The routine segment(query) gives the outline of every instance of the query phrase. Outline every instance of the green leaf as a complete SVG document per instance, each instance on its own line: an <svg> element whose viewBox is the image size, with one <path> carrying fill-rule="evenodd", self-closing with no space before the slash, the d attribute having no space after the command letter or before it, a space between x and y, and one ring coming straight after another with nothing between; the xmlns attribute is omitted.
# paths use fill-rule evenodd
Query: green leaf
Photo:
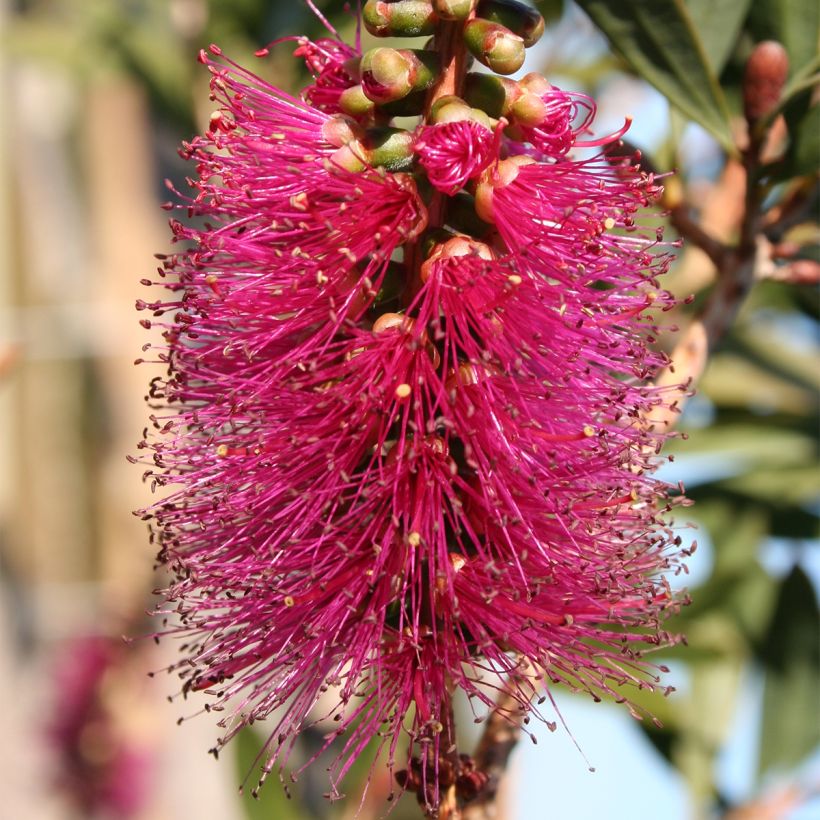
<svg viewBox="0 0 820 820"><path fill-rule="evenodd" d="M752 30L758 39L775 39L783 44L789 56L790 66L790 77L799 74L807 64L816 58L818 46L818 32L820 32L820 5L814 0L755 0L750 15Z"/></svg>
<svg viewBox="0 0 820 820"><path fill-rule="evenodd" d="M686 457L697 455L721 455L738 459L743 466L788 467L814 463L816 456L814 451L815 438L798 429L774 428L763 422L755 423L753 418L743 423L724 423L693 432L689 441L671 441L668 450Z"/></svg>
<svg viewBox="0 0 820 820"><path fill-rule="evenodd" d="M761 408L770 413L776 412L800 415L811 412L814 406L814 392L801 384L795 384L793 379L769 372L745 356L726 351L714 356L699 386L700 390L720 407L754 407Z"/></svg>
<svg viewBox="0 0 820 820"><path fill-rule="evenodd" d="M579 0L579 4L608 38L613 46L639 75L653 85L690 118L712 133L728 152L735 152L726 102L685 4L682 0Z"/></svg>
<svg viewBox="0 0 820 820"><path fill-rule="evenodd" d="M788 767L797 764L820 743L820 723L817 719L817 698L820 691L820 614L814 589L802 569L798 565L782 583L777 606L761 658L766 666L759 770L762 774L773 766Z"/></svg>
<svg viewBox="0 0 820 820"><path fill-rule="evenodd" d="M815 173L820 157L820 104L812 101L812 91L806 90L785 107L784 114L788 126L790 142L785 163L785 173L789 176L801 176Z"/></svg>
<svg viewBox="0 0 820 820"><path fill-rule="evenodd" d="M808 511L781 502L776 499L766 498L751 499L744 494L713 484L705 484L688 490L686 495L695 502L695 509L699 504L720 500L738 507L738 515L743 515L751 506L767 515L769 519L769 536L806 539L816 538L818 533L818 517Z"/></svg>
<svg viewBox="0 0 820 820"><path fill-rule="evenodd" d="M811 504L820 494L820 464L810 464L806 466L778 469L756 469L746 474L721 482L722 487L762 501L773 498L790 505L801 506Z"/></svg>
<svg viewBox="0 0 820 820"><path fill-rule="evenodd" d="M543 17L546 23L548 24L557 22L562 16L564 11L564 0L534 0L534 4Z"/></svg>
<svg viewBox="0 0 820 820"><path fill-rule="evenodd" d="M311 815L301 809L294 800L288 799L281 784L273 776L260 791L257 800L251 795L251 788L256 785L260 762L258 758L260 751L264 745L264 739L250 728L244 728L233 742L235 746L236 772L240 782L248 781L250 788L243 789L240 799L245 816L251 820L303 820Z"/></svg>
<svg viewBox="0 0 820 820"><path fill-rule="evenodd" d="M716 76L720 75L733 49L751 5L751 0L686 0L686 5L694 26L700 37L710 64Z"/></svg>

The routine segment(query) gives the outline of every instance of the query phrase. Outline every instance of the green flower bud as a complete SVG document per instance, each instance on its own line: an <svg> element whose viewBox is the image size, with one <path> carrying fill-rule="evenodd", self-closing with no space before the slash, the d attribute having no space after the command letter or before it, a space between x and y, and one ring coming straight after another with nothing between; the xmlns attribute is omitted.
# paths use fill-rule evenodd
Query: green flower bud
<svg viewBox="0 0 820 820"><path fill-rule="evenodd" d="M464 96L468 104L483 111L496 120L503 116L509 116L517 99L521 96L522 92L518 84L513 80L482 73L468 73L466 77Z"/></svg>
<svg viewBox="0 0 820 820"><path fill-rule="evenodd" d="M454 21L459 20L466 20L476 7L477 0L433 0L434 10L441 19Z"/></svg>
<svg viewBox="0 0 820 820"><path fill-rule="evenodd" d="M479 0L476 11L477 17L502 25L523 39L525 47L529 48L537 42L543 34L545 26L543 17L534 9L516 0Z"/></svg>
<svg viewBox="0 0 820 820"><path fill-rule="evenodd" d="M483 126L489 130L493 130L493 126L489 116L482 110L472 107L459 97L451 95L438 99L431 109L428 120L429 124L443 124L462 121L473 121Z"/></svg>
<svg viewBox="0 0 820 820"><path fill-rule="evenodd" d="M392 172L407 171L412 167L414 155L414 139L412 133L404 129L384 126L368 129L363 141L370 163L375 166L383 167Z"/></svg>
<svg viewBox="0 0 820 820"><path fill-rule="evenodd" d="M471 53L482 63L499 74L512 74L522 66L525 58L524 40L502 25L478 18L474 18L466 23L464 30L464 40Z"/></svg>
<svg viewBox="0 0 820 820"><path fill-rule="evenodd" d="M425 36L434 33L437 21L431 0L395 0L391 3L380 0L368 0L363 9L363 21L368 31L378 37L400 36L407 37Z"/></svg>
<svg viewBox="0 0 820 820"><path fill-rule="evenodd" d="M344 113L354 117L360 117L368 115L375 109L375 105L373 101L365 95L362 85L357 85L344 90L340 96L339 103L340 107Z"/></svg>
<svg viewBox="0 0 820 820"><path fill-rule="evenodd" d="M435 102L430 111L428 120L432 124L441 124L469 119L471 108L464 100L457 96L453 95L449 95L440 98Z"/></svg>

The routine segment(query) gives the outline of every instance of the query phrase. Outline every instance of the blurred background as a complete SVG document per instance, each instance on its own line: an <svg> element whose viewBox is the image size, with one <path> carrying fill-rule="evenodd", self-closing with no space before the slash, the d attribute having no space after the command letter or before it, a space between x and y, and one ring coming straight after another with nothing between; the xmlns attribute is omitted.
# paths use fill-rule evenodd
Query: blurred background
<svg viewBox="0 0 820 820"><path fill-rule="evenodd" d="M318 21L299 0L0 0L0 653L0 818L200 818L204 820L349 818L357 811L360 771L352 774L349 803L328 804L322 767L291 789L290 802L273 778L257 802L237 792L262 741L248 732L216 762L207 752L219 734L210 715L194 716L202 704L173 700L175 679L158 673L176 652L172 641L122 641L152 631L145 617L157 579L145 525L130 513L150 501L138 468L127 463L147 418L144 396L151 367L132 365L149 338L132 307L155 263L151 255L168 249L165 177L183 185L187 170L175 148L208 122L207 73L194 58L209 41L287 89L307 79L288 42L263 61L252 52L280 36L323 34ZM537 2L550 26L526 64L563 88L590 92L600 103L599 133L617 130L628 112L636 121L628 137L659 169L674 169L679 201L667 237L698 224L731 246L743 224L748 173L731 148L745 140L741 88L744 64L756 42L773 37L782 40L790 55L790 96L771 132L773 164L759 207L766 261L684 413L664 478L684 482L695 505L680 512L677 523L684 541L698 540L686 584L694 601L671 627L687 634L689 646L667 654L676 693L665 699L641 694L641 702L664 722L663 730L637 722L625 710L557 694L572 737L560 729L516 751L502 806L506 819L604 817L627 820L709 818L806 820L820 816L820 631L818 627L820 476L818 465L818 188L817 5L813 0L721 0L660 3L664 27L652 18L651 4L580 2ZM682 328L708 306L721 280L709 255L689 242L666 283L679 296L696 296L676 319ZM648 8L643 40L627 41L612 20ZM377 775L361 818L382 817L388 786ZM340 2L317 2L344 35L356 28ZM642 48L664 53L643 63L634 53ZM419 816L410 800L393 817ZM687 48L698 59L674 68Z"/></svg>

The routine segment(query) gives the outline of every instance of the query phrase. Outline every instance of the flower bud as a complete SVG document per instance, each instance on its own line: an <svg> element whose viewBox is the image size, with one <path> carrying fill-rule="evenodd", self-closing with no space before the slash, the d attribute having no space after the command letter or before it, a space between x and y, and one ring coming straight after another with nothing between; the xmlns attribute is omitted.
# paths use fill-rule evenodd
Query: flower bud
<svg viewBox="0 0 820 820"><path fill-rule="evenodd" d="M544 76L536 72L530 72L521 79L518 84L523 91L527 91L538 96L543 96L551 90L552 86Z"/></svg>
<svg viewBox="0 0 820 820"><path fill-rule="evenodd" d="M501 161L484 172L479 183L476 188L475 202L476 212L481 219L489 223L494 223L493 208L493 197L496 189L503 188L514 182L523 166L535 163L535 159L525 155L517 155Z"/></svg>
<svg viewBox="0 0 820 820"><path fill-rule="evenodd" d="M438 55L428 52L378 47L367 52L361 60L362 86L365 96L377 103L387 103L401 99L413 91L425 90L434 83L439 70Z"/></svg>
<svg viewBox="0 0 820 820"><path fill-rule="evenodd" d="M538 95L526 90L514 103L511 112L517 124L528 126L536 126L541 124L545 119L547 115L547 107L543 99Z"/></svg>
<svg viewBox="0 0 820 820"><path fill-rule="evenodd" d="M524 40L502 25L475 17L464 26L464 40L469 50L480 62L499 74L512 74L522 66L525 58Z"/></svg>
<svg viewBox="0 0 820 820"><path fill-rule="evenodd" d="M392 172L409 170L412 166L414 153L414 137L409 131L399 128L389 127L368 128L364 142L370 163L377 167L383 167Z"/></svg>
<svg viewBox="0 0 820 820"><path fill-rule="evenodd" d="M474 256L487 261L492 261L496 259L496 254L489 246L468 236L455 236L443 243L435 245L428 257L422 265L420 271L421 282L426 282L432 273L433 264L443 259L457 257Z"/></svg>
<svg viewBox="0 0 820 820"><path fill-rule="evenodd" d="M358 174L367 168L368 159L366 150L360 141L354 140L337 149L330 155L325 164L328 171L340 170Z"/></svg>
<svg viewBox="0 0 820 820"><path fill-rule="evenodd" d="M428 120L432 124L440 124L468 119L471 108L463 99L455 95L447 95L436 100L431 109Z"/></svg>
<svg viewBox="0 0 820 820"><path fill-rule="evenodd" d="M477 0L433 0L433 6L435 11L440 18L444 20L466 20L476 7Z"/></svg>
<svg viewBox="0 0 820 820"><path fill-rule="evenodd" d="M362 85L357 85L346 89L342 92L339 98L339 105L343 112L354 117L361 117L369 115L375 108L375 104L370 98L365 95Z"/></svg>
<svg viewBox="0 0 820 820"><path fill-rule="evenodd" d="M322 127L322 133L325 140L334 147L338 148L349 143L354 140L361 139L363 135L362 127L353 120L346 116L342 115L334 115L327 120Z"/></svg>
<svg viewBox="0 0 820 820"><path fill-rule="evenodd" d="M543 34L545 26L543 17L534 9L516 0L479 0L476 11L477 17L503 26L523 39L524 46L528 48L537 43Z"/></svg>
<svg viewBox="0 0 820 820"><path fill-rule="evenodd" d="M366 169L368 160L366 150L360 141L354 140L337 149L326 161L325 165L328 171L340 170L355 173L359 173Z"/></svg>
<svg viewBox="0 0 820 820"><path fill-rule="evenodd" d="M466 121L476 122L492 131L492 124L489 117L484 111L472 107L459 97L452 94L438 99L431 109L428 119L430 124L444 124L453 122Z"/></svg>
<svg viewBox="0 0 820 820"><path fill-rule="evenodd" d="M368 0L363 9L362 19L368 31L375 36L380 37L400 36L405 37L425 36L434 33L437 21L431 0L394 0L388 3L381 0Z"/></svg>
<svg viewBox="0 0 820 820"><path fill-rule="evenodd" d="M789 61L785 48L778 41L763 41L755 47L746 63L743 84L744 113L748 122L753 123L769 114L778 104L788 75Z"/></svg>
<svg viewBox="0 0 820 820"><path fill-rule="evenodd" d="M380 315L373 324L372 329L374 333L382 333L391 330L397 330L403 333L410 333L415 323L414 319L403 314L395 313L390 312Z"/></svg>
<svg viewBox="0 0 820 820"><path fill-rule="evenodd" d="M468 73L466 77L464 96L466 101L472 106L482 110L494 119L509 115L515 102L522 93L518 83L513 80L482 73Z"/></svg>

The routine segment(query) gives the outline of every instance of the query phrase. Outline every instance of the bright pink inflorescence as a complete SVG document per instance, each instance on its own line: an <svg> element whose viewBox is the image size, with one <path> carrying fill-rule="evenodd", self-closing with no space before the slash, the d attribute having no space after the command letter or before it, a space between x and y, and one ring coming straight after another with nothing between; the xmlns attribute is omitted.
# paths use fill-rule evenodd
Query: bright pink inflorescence
<svg viewBox="0 0 820 820"><path fill-rule="evenodd" d="M410 149L418 152L415 174L374 166L358 124L333 116L313 91L299 101L212 50L203 56L219 108L208 132L182 148L198 172L182 205L192 219L171 222L182 251L163 259L158 283L168 294L139 304L163 330L168 376L152 382L154 434L147 439L151 480L166 492L146 514L175 581L166 593L167 632L186 638L186 656L177 667L186 690L205 690L226 714L221 745L252 720L271 719L264 772L286 764L301 728L319 722L338 751L331 769L333 789L372 740L386 748L390 766L416 754L425 802L434 807L448 782L437 772L450 750L450 698L460 688L481 713L504 685L528 712L543 717L533 698L557 683L623 702L625 684L654 687L660 671L642 653L670 641L660 622L678 603L665 577L677 568L676 540L666 524L667 488L651 476L663 437L648 420L671 396L646 384L665 359L652 348L653 317L673 304L656 280L669 263L655 233L638 227L639 214L659 195L657 183L626 158L573 158L575 102L560 100L533 136L533 156L475 122L420 127ZM429 230L428 215L442 207L420 193L422 169L437 190L452 195L468 181L486 232L472 238L445 217Z"/></svg>
<svg viewBox="0 0 820 820"><path fill-rule="evenodd" d="M420 139L416 142L415 149L429 181L437 190L451 196L461 190L468 181L478 176L498 155L493 133L481 124L467 120L428 126L422 130Z"/></svg>

